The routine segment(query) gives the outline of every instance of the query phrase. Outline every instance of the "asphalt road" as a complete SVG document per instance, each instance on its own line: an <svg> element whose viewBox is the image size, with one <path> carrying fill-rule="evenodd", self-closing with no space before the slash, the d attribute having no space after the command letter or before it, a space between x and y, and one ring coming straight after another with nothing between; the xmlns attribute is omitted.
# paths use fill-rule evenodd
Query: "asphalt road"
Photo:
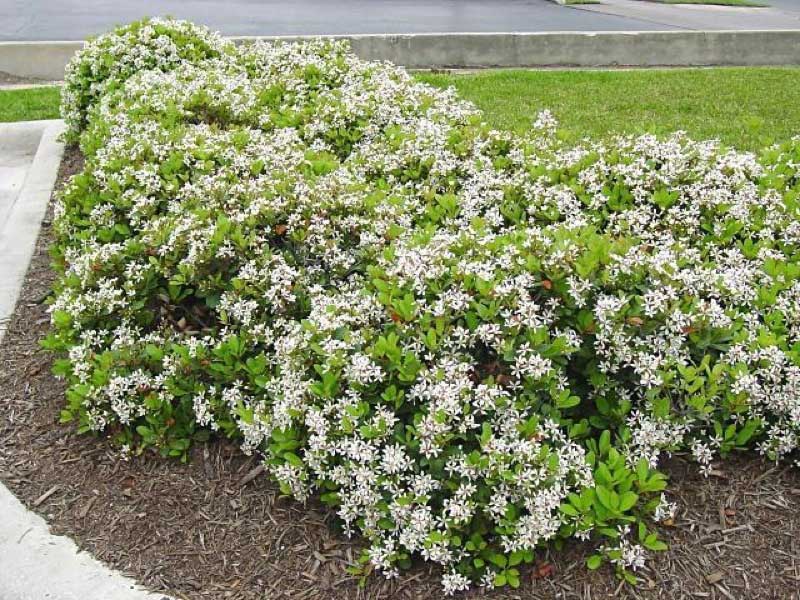
<svg viewBox="0 0 800 600"><path fill-rule="evenodd" d="M713 7L662 5L632 0L605 0L599 5L561 6L547 0L0 0L0 41L27 40L77 40L101 33L116 25L146 16L169 15L205 24L227 35L269 35L451 32L591 31L622 31L688 29L757 29L800 28L800 0L772 0L772 9L733 9Z"/></svg>

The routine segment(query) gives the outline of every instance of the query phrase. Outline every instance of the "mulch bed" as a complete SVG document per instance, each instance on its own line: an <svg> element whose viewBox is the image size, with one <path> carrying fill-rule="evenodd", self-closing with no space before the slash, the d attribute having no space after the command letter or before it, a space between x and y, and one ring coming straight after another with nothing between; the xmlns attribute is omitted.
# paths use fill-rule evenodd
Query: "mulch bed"
<svg viewBox="0 0 800 600"><path fill-rule="evenodd" d="M52 357L38 346L49 324L45 301L53 278L47 251L52 235L46 219L20 299L0 351L0 478L27 506L47 519L54 533L70 535L80 547L151 588L184 599L343 599L441 599L435 571L423 564L391 582L379 576L368 577L363 586L346 569L355 562L362 546L358 539L349 540L338 531L333 513L316 504L303 505L284 497L259 470L257 458L244 456L235 444L217 440L195 447L186 463L148 455L126 461L101 437L75 435L72 427L57 424L65 386L50 373ZM782 465L775 466L754 455L740 455L719 463L709 479L699 476L694 465L678 456L666 466L672 480L670 497L680 505L674 526L662 530L671 550L656 555L641 574L643 581L636 589L619 583L608 566L592 573L582 566L591 548L584 544L568 545L561 551L540 551L536 564L524 570L522 587L487 594L478 589L464 597L521 599L630 597L639 598L783 599L800 597L800 470ZM68 148L59 177L60 184L83 165L79 151Z"/></svg>

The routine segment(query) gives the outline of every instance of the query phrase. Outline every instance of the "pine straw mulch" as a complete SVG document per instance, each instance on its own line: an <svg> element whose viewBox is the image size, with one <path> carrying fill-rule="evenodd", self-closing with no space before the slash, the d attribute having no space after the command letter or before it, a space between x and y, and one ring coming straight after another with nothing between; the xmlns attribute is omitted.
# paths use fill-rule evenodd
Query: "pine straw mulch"
<svg viewBox="0 0 800 600"><path fill-rule="evenodd" d="M333 515L317 504L302 505L284 497L259 471L257 458L243 456L235 444L217 440L195 448L186 464L149 455L124 462L102 438L75 435L71 427L56 423L65 386L50 373L52 358L38 346L49 327L45 301L53 276L46 251L52 234L46 219L16 311L0 351L0 478L27 506L47 519L55 533L71 535L80 547L151 588L184 599L440 599L435 570L420 565L396 581L370 576L364 586L345 569L357 559L361 545L338 532ZM662 530L671 550L657 554L642 573L643 582L636 588L619 584L608 566L592 573L583 566L589 546L569 543L562 551L540 551L535 565L525 568L522 587L487 594L477 589L466 598L544 599L549 598L654 598L767 599L800 598L800 471L789 467L772 465L753 455L741 455L719 463L707 480L687 461L677 456L665 466L671 477L671 497L679 503L679 513L674 526ZM82 162L77 149L68 149L58 181L79 170Z"/></svg>

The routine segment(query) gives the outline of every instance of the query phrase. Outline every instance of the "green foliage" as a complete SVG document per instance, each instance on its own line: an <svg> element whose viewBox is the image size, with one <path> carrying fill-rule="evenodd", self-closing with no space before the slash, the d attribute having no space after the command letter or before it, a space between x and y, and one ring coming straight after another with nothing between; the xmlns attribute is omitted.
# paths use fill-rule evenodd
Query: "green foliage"
<svg viewBox="0 0 800 600"><path fill-rule="evenodd" d="M54 261L58 272L47 348L60 354L55 371L69 381L62 421L74 421L79 431L109 432L127 451L185 458L191 443L219 434L238 440L246 452L259 452L283 493L304 500L313 493L337 512L346 530L362 532L370 544L357 574L406 568L418 555L442 565L445 592L476 584L517 587L537 548L573 537L594 539L597 549L586 566L613 565L618 575L633 584L646 552L665 549L653 526L674 510L663 494L668 482L656 468L662 452L689 450L707 472L714 456L753 446L775 459L792 457L800 427L796 403L800 385L800 276L798 244L798 141L765 151L762 160L676 135L662 142L650 136L575 147L559 142L551 116L543 113L527 136L491 131L474 108L447 92L414 82L403 70L358 60L341 43L318 41L309 44L243 47L213 64L202 51L169 68L130 73L96 99L79 127L86 168L69 183L56 207ZM111 50L93 54L86 69L106 63Z"/></svg>
<svg viewBox="0 0 800 600"><path fill-rule="evenodd" d="M221 59L231 52L231 45L219 36L185 21L155 18L136 21L88 42L67 65L61 100L61 114L67 124L67 141L77 141L78 134L85 127L88 112L104 95L120 88L131 75L151 68L166 71L176 68L187 62L197 63L213 59Z"/></svg>

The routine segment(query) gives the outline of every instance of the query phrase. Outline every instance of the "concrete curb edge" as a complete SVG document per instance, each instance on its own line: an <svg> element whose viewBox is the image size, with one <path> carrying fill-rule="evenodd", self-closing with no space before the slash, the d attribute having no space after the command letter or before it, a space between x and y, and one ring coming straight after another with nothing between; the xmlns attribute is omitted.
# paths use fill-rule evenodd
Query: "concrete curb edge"
<svg viewBox="0 0 800 600"><path fill-rule="evenodd" d="M27 508L0 482L0 598L21 600L170 600L165 596L147 592L130 579L112 570L78 548L71 538L52 535L44 519ZM4 333L3 322L13 313L48 205L56 179L64 148L58 139L65 126L62 120L0 124L0 135L11 136L16 132L37 133L41 136L19 193L0 229L0 340Z"/></svg>
<svg viewBox="0 0 800 600"><path fill-rule="evenodd" d="M730 31L547 32L521 33L451 33L338 35L326 37L349 40L356 54L365 59L386 60L411 68L462 68L591 67L712 66L800 65L800 30ZM64 67L75 52L83 46L83 41L0 42L0 71L19 77L52 80L63 79ZM260 39L272 41L292 41L315 38L321 36L279 36L245 37L231 37L239 44Z"/></svg>
<svg viewBox="0 0 800 600"><path fill-rule="evenodd" d="M16 131L37 132L40 136L35 154L16 200L11 207L6 220L0 224L0 342L5 332L5 320L12 315L36 244L42 220L45 214L56 179L63 152L63 145L57 140L64 128L63 120L47 121L34 121L0 124L0 135L9 135Z"/></svg>

